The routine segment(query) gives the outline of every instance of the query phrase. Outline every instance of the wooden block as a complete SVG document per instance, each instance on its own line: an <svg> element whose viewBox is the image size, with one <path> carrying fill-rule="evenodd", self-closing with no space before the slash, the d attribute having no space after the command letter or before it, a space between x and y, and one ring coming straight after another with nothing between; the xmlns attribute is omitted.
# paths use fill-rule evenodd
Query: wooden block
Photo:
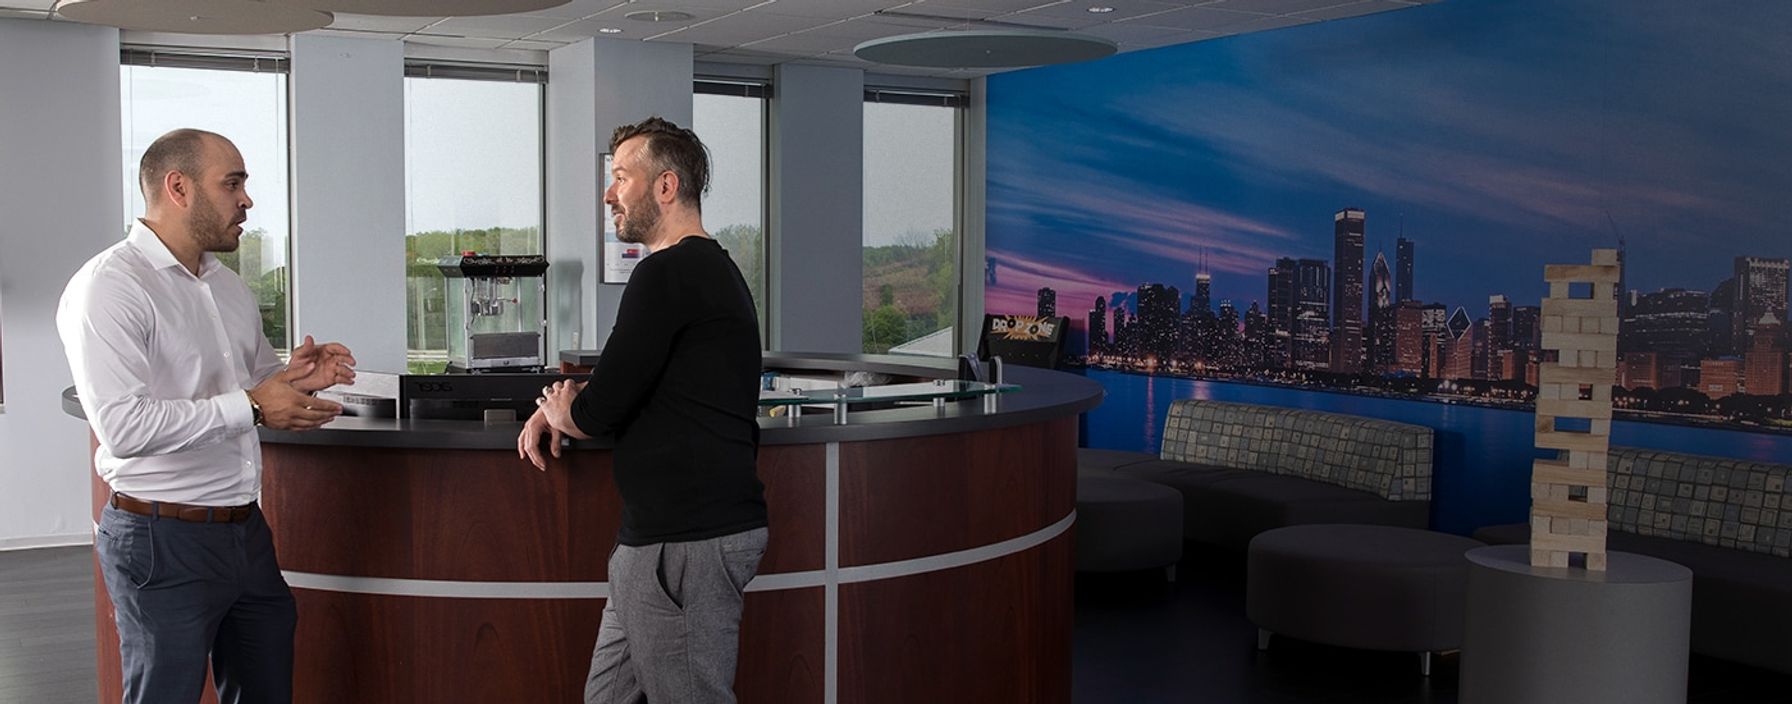
<svg viewBox="0 0 1792 704"><path fill-rule="evenodd" d="M1554 432L1554 417L1542 414L1534 416L1534 433Z"/></svg>
<svg viewBox="0 0 1792 704"><path fill-rule="evenodd" d="M1603 550L1598 552L1589 552L1586 556L1586 569L1590 571L1607 571L1608 562L1606 553Z"/></svg>
<svg viewBox="0 0 1792 704"><path fill-rule="evenodd" d="M1608 404L1612 403L1612 385L1608 384L1592 384L1592 401Z"/></svg>
<svg viewBox="0 0 1792 704"><path fill-rule="evenodd" d="M1588 433L1578 433L1547 431L1540 429L1535 436L1534 447L1549 449L1595 451L1606 451L1609 447L1609 438L1602 435L1595 435Z"/></svg>
<svg viewBox="0 0 1792 704"><path fill-rule="evenodd" d="M1551 518L1547 516L1533 515L1530 520L1532 534L1549 532Z"/></svg>
<svg viewBox="0 0 1792 704"><path fill-rule="evenodd" d="M1566 399L1539 399L1536 403L1536 414L1570 418L1601 419L1609 419L1613 416L1611 402L1600 402L1570 397ZM1579 396L1577 390L1574 396Z"/></svg>
<svg viewBox="0 0 1792 704"><path fill-rule="evenodd" d="M1610 437L1611 429L1611 420L1607 418L1605 419L1595 419L1591 421L1590 435ZM1607 406L1607 411L1609 415L1609 406Z"/></svg>
<svg viewBox="0 0 1792 704"><path fill-rule="evenodd" d="M1617 365L1617 355L1614 346L1614 350L1602 350L1597 352L1596 360L1594 366L1601 369L1615 370ZM1609 339L1613 340L1615 346L1616 336L1610 336Z"/></svg>
<svg viewBox="0 0 1792 704"><path fill-rule="evenodd" d="M1539 366L1539 383L1581 384L1604 385L1608 387L1613 383L1615 375L1610 371L1562 365L1555 363L1544 363Z"/></svg>
<svg viewBox="0 0 1792 704"><path fill-rule="evenodd" d="M1556 299L1571 300L1571 291L1570 282L1551 282L1549 285L1549 299Z"/></svg>
<svg viewBox="0 0 1792 704"><path fill-rule="evenodd" d="M1618 335L1619 321L1616 317L1604 317L1599 319L1599 333L1609 335Z"/></svg>
<svg viewBox="0 0 1792 704"><path fill-rule="evenodd" d="M1551 555L1550 551L1532 548L1531 553L1531 562L1532 566L1543 567L1548 567L1551 559Z"/></svg>
<svg viewBox="0 0 1792 704"><path fill-rule="evenodd" d="M1621 270L1615 266L1549 264L1545 266L1544 281L1551 283L1602 283L1615 284L1621 276Z"/></svg>
<svg viewBox="0 0 1792 704"><path fill-rule="evenodd" d="M1549 485L1549 495L1546 500L1555 501L1569 501L1570 487L1566 485L1553 483Z"/></svg>
<svg viewBox="0 0 1792 704"><path fill-rule="evenodd" d="M1562 394L1564 389L1567 385L1563 384L1547 383L1542 383L1540 378L1540 387L1538 393L1537 399L1542 400L1554 400L1564 398Z"/></svg>
<svg viewBox="0 0 1792 704"><path fill-rule="evenodd" d="M1607 318L1616 318L1618 311L1617 302L1613 300L1558 298L1547 298L1542 301L1540 315L1545 319L1552 316L1565 316Z"/></svg>
<svg viewBox="0 0 1792 704"><path fill-rule="evenodd" d="M1586 486L1603 486L1606 480L1606 475L1603 468L1598 469L1574 468L1556 461L1546 460L1536 460L1533 464L1532 483L1541 483Z"/></svg>
<svg viewBox="0 0 1792 704"><path fill-rule="evenodd" d="M1608 532L1609 526L1607 520L1596 520L1589 523L1589 535L1603 538L1608 537Z"/></svg>
<svg viewBox="0 0 1792 704"><path fill-rule="evenodd" d="M1589 485L1587 491L1587 503L1592 503L1608 505L1609 493L1609 489L1602 485Z"/></svg>
<svg viewBox="0 0 1792 704"><path fill-rule="evenodd" d="M1617 340L1615 336L1578 332L1551 332L1545 331L1542 335L1541 346L1546 349L1560 350L1565 353L1570 350L1579 352L1590 351L1607 351L1616 352Z"/></svg>
<svg viewBox="0 0 1792 704"><path fill-rule="evenodd" d="M1596 266L1620 266L1619 255L1619 250L1615 249L1593 249L1592 254L1591 263Z"/></svg>
<svg viewBox="0 0 1792 704"><path fill-rule="evenodd" d="M1558 332L1562 331L1563 322L1564 316L1544 316L1542 320L1542 332Z"/></svg>
<svg viewBox="0 0 1792 704"><path fill-rule="evenodd" d="M1534 499L1532 513L1552 516L1575 517L1591 520L1601 520L1606 518L1607 505L1575 501L1570 501L1565 498L1566 487L1562 487L1564 497L1559 499L1553 496L1546 499Z"/></svg>
<svg viewBox="0 0 1792 704"><path fill-rule="evenodd" d="M1546 552L1547 558L1547 562L1541 566L1561 568L1567 568L1569 565L1569 553L1565 551L1559 551L1551 550Z"/></svg>
<svg viewBox="0 0 1792 704"><path fill-rule="evenodd" d="M1551 533L1542 535L1532 535L1531 549L1544 549L1553 551L1574 552L1585 552L1603 551L1605 547L1603 539L1592 536Z"/></svg>
<svg viewBox="0 0 1792 704"><path fill-rule="evenodd" d="M1611 282L1597 281L1592 282L1593 298L1597 300L1615 300L1616 296L1616 285L1615 281Z"/></svg>
<svg viewBox="0 0 1792 704"><path fill-rule="evenodd" d="M1566 533L1570 535L1577 536L1589 537L1589 520L1580 518L1570 518L1568 522Z"/></svg>

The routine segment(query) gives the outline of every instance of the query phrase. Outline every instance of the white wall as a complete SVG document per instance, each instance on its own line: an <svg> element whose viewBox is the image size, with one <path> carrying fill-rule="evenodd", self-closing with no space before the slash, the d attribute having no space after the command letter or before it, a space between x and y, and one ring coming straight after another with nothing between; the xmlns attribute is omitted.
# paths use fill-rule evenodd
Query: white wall
<svg viewBox="0 0 1792 704"><path fill-rule="evenodd" d="M957 331L963 353L975 353L978 347L985 308L984 271L986 256L986 210L987 78L978 78L971 81L968 94L969 102L964 114L961 162L963 170L960 187L960 221L962 262L960 271L961 313L962 322Z"/></svg>
<svg viewBox="0 0 1792 704"><path fill-rule="evenodd" d="M656 115L688 128L692 118L693 53L691 45L620 40L593 39L550 51L546 138L548 231L547 242L551 356L557 358L557 350L572 349L574 332L579 333L578 348L600 349L612 329L623 286L599 284L598 227L608 225L601 202L600 155L606 151L614 128Z"/></svg>
<svg viewBox="0 0 1792 704"><path fill-rule="evenodd" d="M771 349L791 351L856 353L862 351L863 209L863 70L848 68L784 65L776 66L770 124L770 259Z"/></svg>
<svg viewBox="0 0 1792 704"><path fill-rule="evenodd" d="M122 154L117 30L70 23L0 19L0 320L4 357L5 412L0 413L0 549L91 542L89 438L86 424L63 413L59 394L73 383L54 324L55 308L68 278L91 256L122 238L125 221L118 175Z"/></svg>
<svg viewBox="0 0 1792 704"><path fill-rule="evenodd" d="M293 342L308 334L322 341L341 341L354 350L360 370L404 372L406 343L403 43L393 40L298 35L292 38L290 83L293 250Z"/></svg>

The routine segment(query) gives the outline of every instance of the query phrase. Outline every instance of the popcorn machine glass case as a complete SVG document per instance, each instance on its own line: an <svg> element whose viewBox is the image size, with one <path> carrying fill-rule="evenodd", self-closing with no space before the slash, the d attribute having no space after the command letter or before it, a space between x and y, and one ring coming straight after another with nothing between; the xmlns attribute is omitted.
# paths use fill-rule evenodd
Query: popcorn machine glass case
<svg viewBox="0 0 1792 704"><path fill-rule="evenodd" d="M543 365L545 274L548 264L542 255L485 255L470 254L440 258L437 265L444 278L449 372L516 371L538 371Z"/></svg>

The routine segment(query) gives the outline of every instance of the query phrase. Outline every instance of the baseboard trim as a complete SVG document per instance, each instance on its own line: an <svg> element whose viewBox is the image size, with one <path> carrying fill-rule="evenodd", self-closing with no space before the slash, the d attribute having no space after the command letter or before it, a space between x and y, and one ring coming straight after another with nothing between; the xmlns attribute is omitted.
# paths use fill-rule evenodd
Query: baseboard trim
<svg viewBox="0 0 1792 704"><path fill-rule="evenodd" d="M93 536L91 532L9 538L0 538L0 552L8 551L55 547L80 546L92 545L93 541Z"/></svg>

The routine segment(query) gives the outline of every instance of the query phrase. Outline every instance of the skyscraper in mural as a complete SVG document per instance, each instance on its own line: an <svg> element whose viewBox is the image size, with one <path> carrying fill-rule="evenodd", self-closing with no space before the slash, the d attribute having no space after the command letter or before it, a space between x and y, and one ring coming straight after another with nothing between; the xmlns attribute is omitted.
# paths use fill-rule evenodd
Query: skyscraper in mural
<svg viewBox="0 0 1792 704"><path fill-rule="evenodd" d="M1293 320L1291 340L1291 366L1298 369L1325 370L1330 368L1332 353L1329 298L1332 286L1332 273L1326 260L1301 259L1296 262L1293 290Z"/></svg>
<svg viewBox="0 0 1792 704"><path fill-rule="evenodd" d="M1378 252L1372 264L1370 280L1369 339L1369 369L1376 374L1389 374L1394 367L1396 326L1394 306L1395 302L1394 280L1386 259L1383 253Z"/></svg>
<svg viewBox="0 0 1792 704"><path fill-rule="evenodd" d="M1740 256L1735 258L1735 301L1732 311L1732 350L1742 352L1750 349L1752 333L1762 326L1787 320L1788 294L1788 274L1792 267L1792 260Z"/></svg>
<svg viewBox="0 0 1792 704"><path fill-rule="evenodd" d="M1397 240L1396 251L1395 280L1395 299L1397 303L1415 300L1413 277L1414 277L1414 241L1401 237Z"/></svg>
<svg viewBox="0 0 1792 704"><path fill-rule="evenodd" d="M1088 325L1088 354L1104 353L1107 349L1107 332L1106 301L1105 297L1097 297L1094 302L1094 308L1089 312Z"/></svg>
<svg viewBox="0 0 1792 704"><path fill-rule="evenodd" d="M1048 286L1037 290L1037 300L1036 313L1037 317L1044 318L1056 317L1056 291Z"/></svg>
<svg viewBox="0 0 1792 704"><path fill-rule="evenodd" d="M1365 304L1364 269L1365 213L1360 208L1345 208L1334 213L1333 293L1331 300L1333 323L1329 369L1334 372L1353 373L1361 371L1364 352L1364 310Z"/></svg>
<svg viewBox="0 0 1792 704"><path fill-rule="evenodd" d="M1265 361L1271 368L1289 368L1293 366L1291 354L1295 315L1295 285L1297 273L1297 262L1290 258L1279 258L1267 272L1268 281L1265 344Z"/></svg>

